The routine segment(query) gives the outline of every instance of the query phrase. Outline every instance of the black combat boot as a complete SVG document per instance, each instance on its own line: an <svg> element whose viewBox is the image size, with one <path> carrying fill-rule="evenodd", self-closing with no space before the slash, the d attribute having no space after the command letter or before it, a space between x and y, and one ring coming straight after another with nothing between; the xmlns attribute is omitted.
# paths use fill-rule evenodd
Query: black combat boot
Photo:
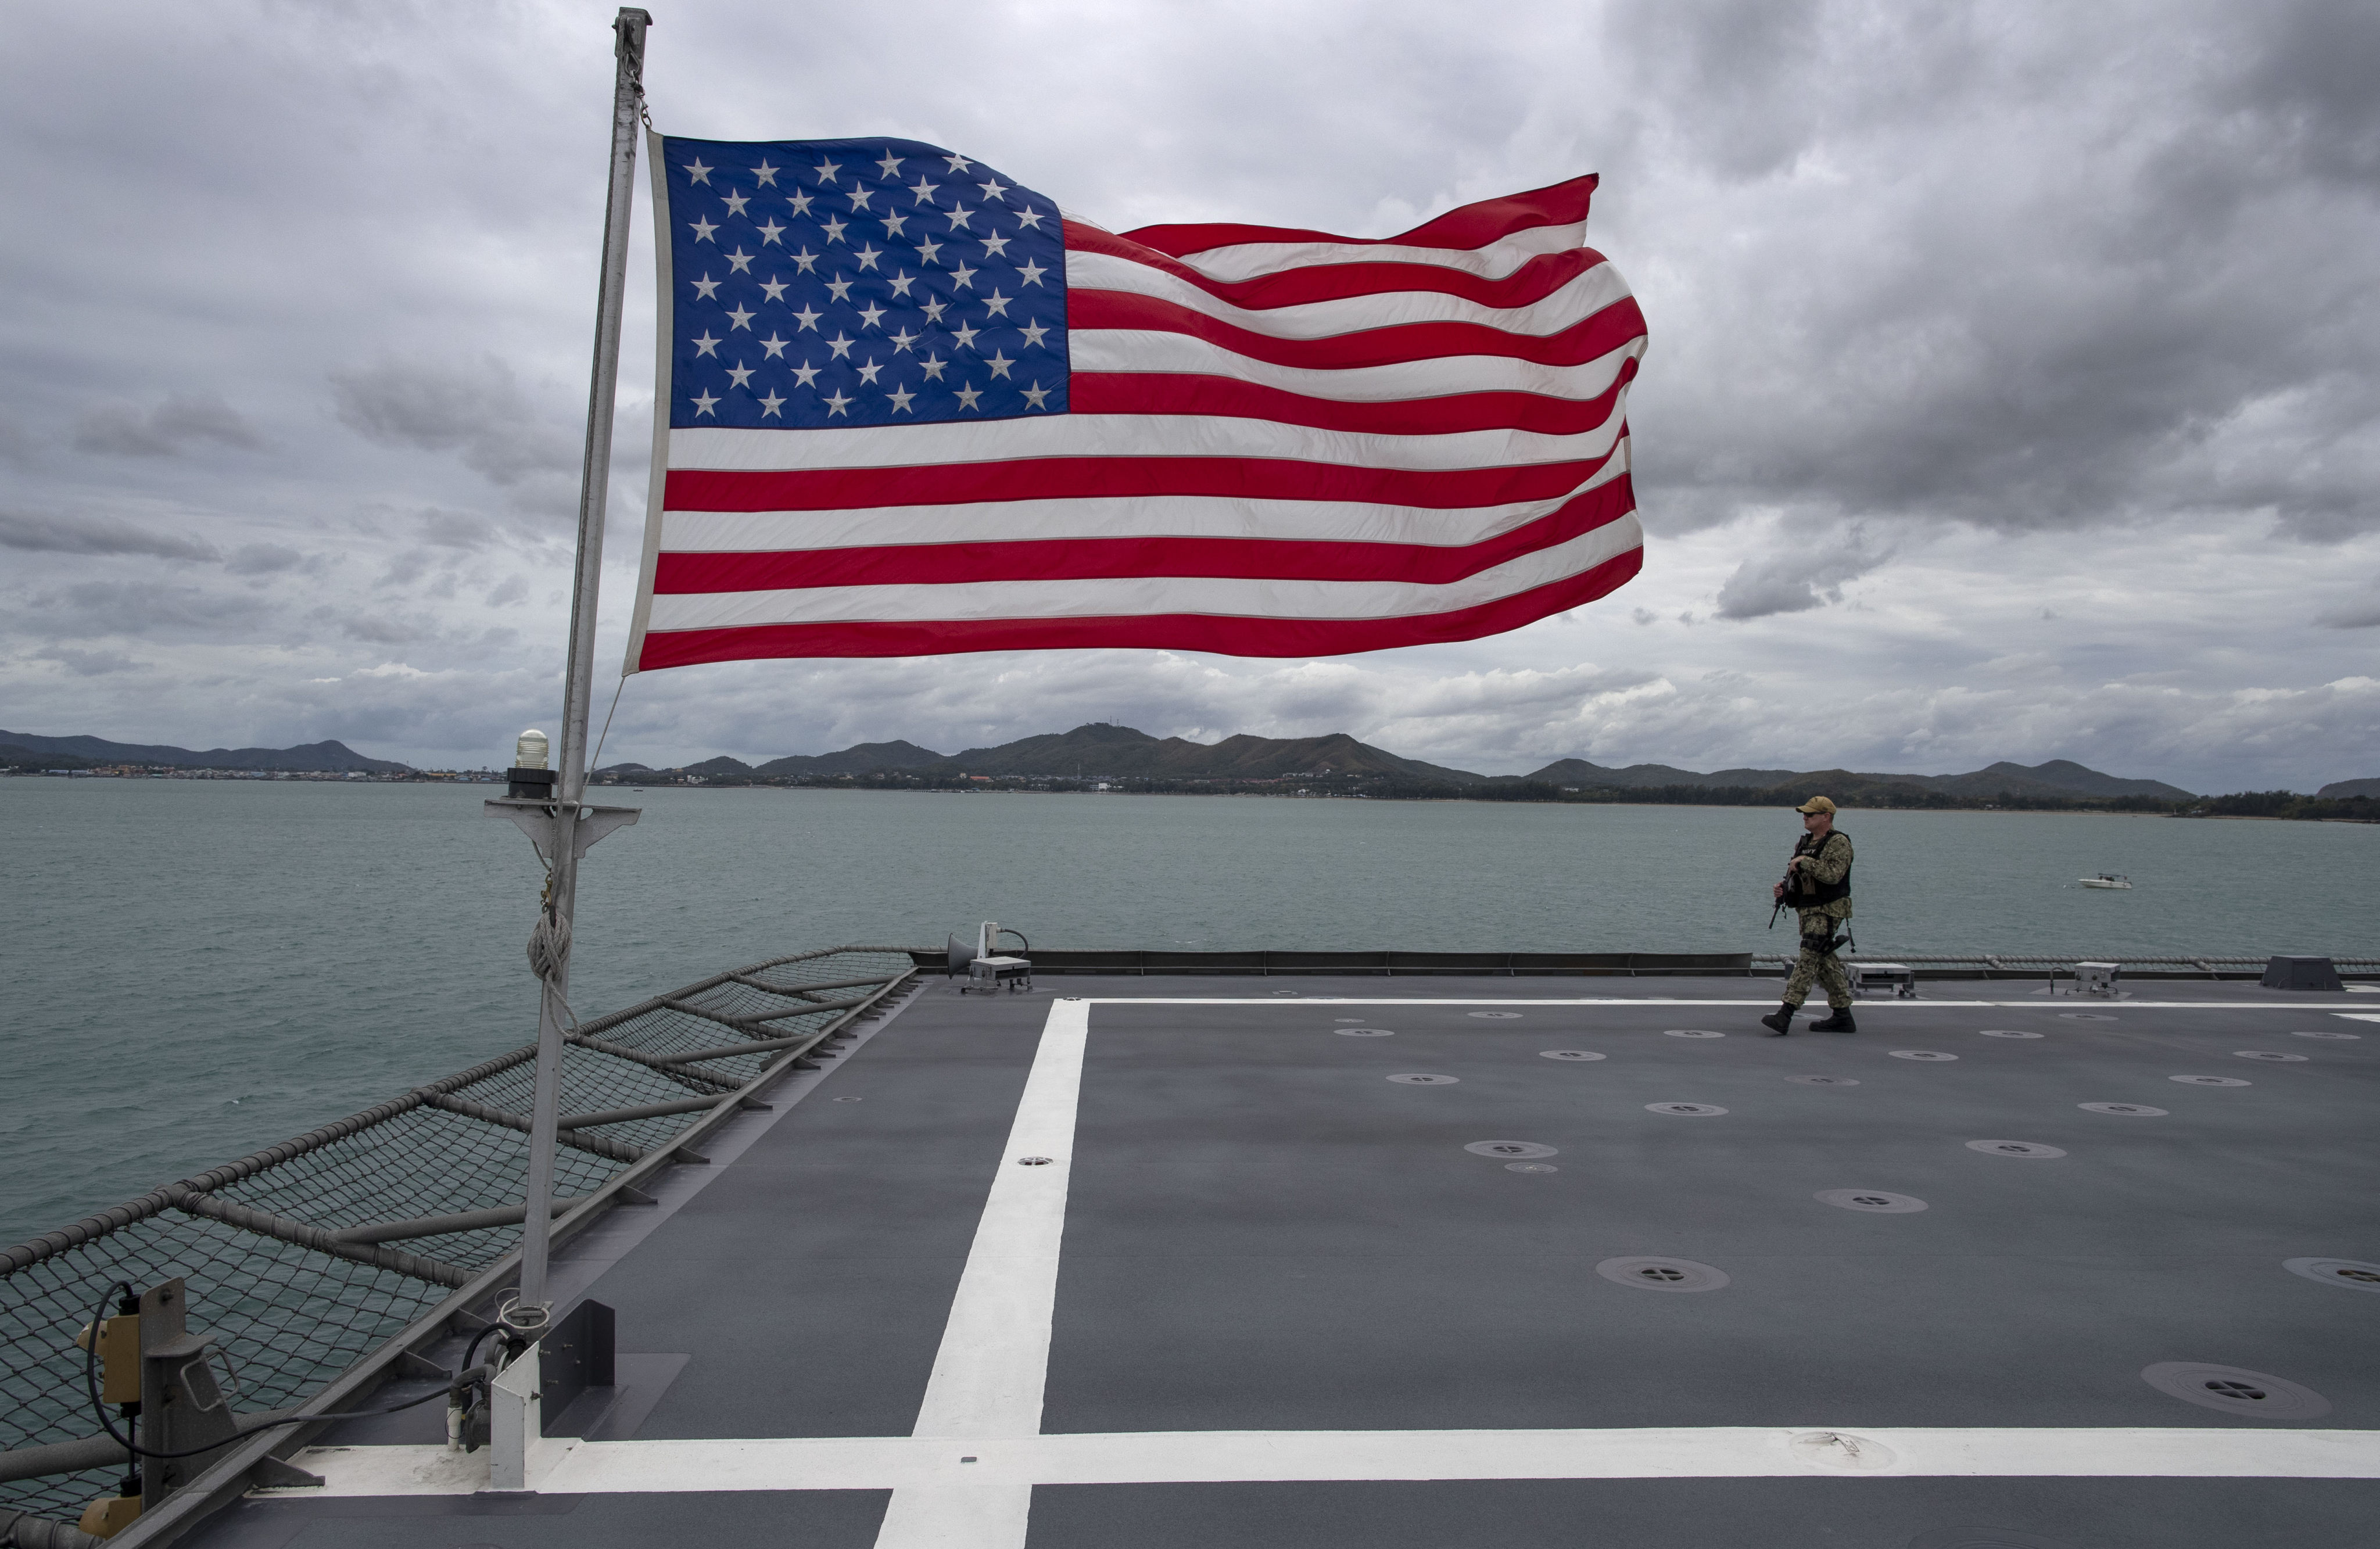
<svg viewBox="0 0 2380 1549"><path fill-rule="evenodd" d="M1847 1006L1832 1009L1828 1018L1810 1023L1810 1031L1852 1034L1858 1031L1851 1008Z"/></svg>
<svg viewBox="0 0 2380 1549"><path fill-rule="evenodd" d="M1759 1019L1761 1023L1771 1030L1771 1035L1786 1035L1790 1034L1792 1018L1801 1008L1791 1002L1783 1002L1778 1011Z"/></svg>

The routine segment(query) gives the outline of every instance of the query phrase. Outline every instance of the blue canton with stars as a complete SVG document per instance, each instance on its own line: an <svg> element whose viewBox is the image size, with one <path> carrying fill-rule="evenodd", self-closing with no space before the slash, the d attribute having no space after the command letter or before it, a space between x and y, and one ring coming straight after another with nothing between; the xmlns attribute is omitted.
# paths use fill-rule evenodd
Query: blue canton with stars
<svg viewBox="0 0 2380 1549"><path fill-rule="evenodd" d="M672 264L672 427L822 428L1025 418L1066 412L1069 370L1062 227L1055 203L971 159L920 142L881 139L727 143L669 137L663 142Z"/></svg>

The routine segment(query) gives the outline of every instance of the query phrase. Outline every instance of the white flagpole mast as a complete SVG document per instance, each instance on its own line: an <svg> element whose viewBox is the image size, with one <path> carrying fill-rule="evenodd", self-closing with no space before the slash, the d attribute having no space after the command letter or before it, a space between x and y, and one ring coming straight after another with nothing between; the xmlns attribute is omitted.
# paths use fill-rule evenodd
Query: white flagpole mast
<svg viewBox="0 0 2380 1549"><path fill-rule="evenodd" d="M598 318L583 465L564 720L551 856L550 896L558 926L552 968L542 978L519 1292L512 1323L530 1334L551 1317L546 1285L569 950L568 926L573 914L579 853L599 835L580 832L593 685L595 638L638 135L642 115L641 72L649 12L623 6L615 19L617 71Z"/></svg>

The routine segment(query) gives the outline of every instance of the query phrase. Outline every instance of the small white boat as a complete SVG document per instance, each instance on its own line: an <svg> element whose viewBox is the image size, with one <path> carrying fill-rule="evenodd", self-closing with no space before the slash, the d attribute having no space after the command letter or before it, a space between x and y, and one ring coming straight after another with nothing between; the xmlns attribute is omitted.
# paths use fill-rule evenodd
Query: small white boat
<svg viewBox="0 0 2380 1549"><path fill-rule="evenodd" d="M2122 889L2131 890L2133 886L2125 875L2102 873L2078 879L2078 885L2085 888Z"/></svg>

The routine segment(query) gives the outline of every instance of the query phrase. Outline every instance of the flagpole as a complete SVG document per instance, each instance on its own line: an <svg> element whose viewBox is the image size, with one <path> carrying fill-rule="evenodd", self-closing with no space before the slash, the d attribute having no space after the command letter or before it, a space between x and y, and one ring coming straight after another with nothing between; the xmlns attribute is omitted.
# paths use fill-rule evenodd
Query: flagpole
<svg viewBox="0 0 2380 1549"><path fill-rule="evenodd" d="M580 833L593 686L594 651L638 132L642 115L641 72L649 12L623 6L613 23L617 64L608 196L580 499L565 707L551 856L550 896L560 927L552 969L542 978L519 1292L510 1321L524 1333L534 1333L551 1318L546 1281L569 951L579 853L594 836Z"/></svg>

